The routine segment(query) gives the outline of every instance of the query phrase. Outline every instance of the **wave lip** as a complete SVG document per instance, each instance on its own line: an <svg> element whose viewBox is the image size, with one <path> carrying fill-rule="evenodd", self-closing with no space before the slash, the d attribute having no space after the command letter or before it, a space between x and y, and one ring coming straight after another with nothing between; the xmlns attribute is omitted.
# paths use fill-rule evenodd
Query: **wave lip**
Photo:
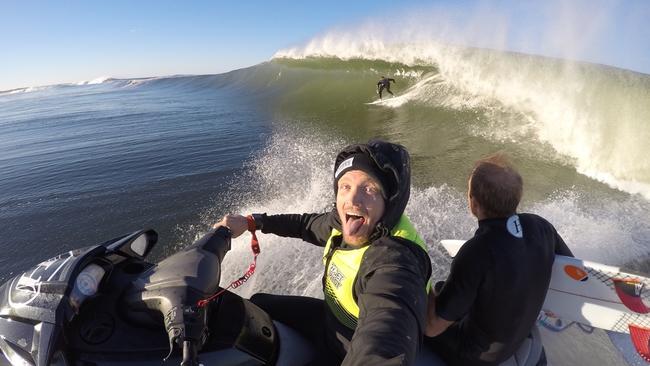
<svg viewBox="0 0 650 366"><path fill-rule="evenodd" d="M0 91L0 95L8 95L33 92L45 90L54 87L52 86L31 86L29 87L25 87L12 89L4 91Z"/></svg>
<svg viewBox="0 0 650 366"><path fill-rule="evenodd" d="M0 91L0 95L10 95L15 94L36 92L43 91L56 88L65 87L78 86L97 85L112 81L117 79L106 76L102 76L94 79L90 80L81 81L73 83L62 83L47 85L35 86L31 86L12 89L4 91Z"/></svg>
<svg viewBox="0 0 650 366"><path fill-rule="evenodd" d="M95 85L104 83L108 81L115 80L110 77L106 76L101 76L91 80L81 81L74 84L80 86L85 85Z"/></svg>
<svg viewBox="0 0 650 366"><path fill-rule="evenodd" d="M160 80L189 78L194 77L191 75L173 75L169 76L147 77L128 78L120 79L108 76L102 76L89 80L84 80L72 83L62 83L39 86L33 86L17 88L4 91L0 91L0 96L7 95L45 91L49 89L79 87L112 84L116 86L125 86L125 87L142 85L154 81Z"/></svg>

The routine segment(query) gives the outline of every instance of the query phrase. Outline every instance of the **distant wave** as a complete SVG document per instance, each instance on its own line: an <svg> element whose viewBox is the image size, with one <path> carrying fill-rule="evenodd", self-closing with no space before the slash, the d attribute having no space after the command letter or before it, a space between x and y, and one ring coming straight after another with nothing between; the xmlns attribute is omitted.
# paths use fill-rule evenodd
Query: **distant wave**
<svg viewBox="0 0 650 366"><path fill-rule="evenodd" d="M0 96L3 95L9 95L22 93L26 93L45 90L54 87L52 86L33 86L29 87L17 88L4 91L0 91Z"/></svg>
<svg viewBox="0 0 650 366"><path fill-rule="evenodd" d="M106 76L102 76L91 80L77 82L76 85L92 85L101 84L105 82L113 80L111 77Z"/></svg>
<svg viewBox="0 0 650 366"><path fill-rule="evenodd" d="M0 91L0 95L7 95L23 93L28 93L37 92L59 88L79 86L96 85L117 80L109 77L99 77L94 79L90 80L81 81L73 83L63 83L48 85L38 86L34 86L18 88L4 91Z"/></svg>
<svg viewBox="0 0 650 366"><path fill-rule="evenodd" d="M72 83L63 83L48 85L23 87L4 91L0 91L0 95L9 95L13 94L37 92L59 88L63 88L81 86L88 86L104 84L114 84L117 86L129 86L140 85L155 80L167 79L181 77L183 77L174 75L173 76L151 77L126 78L122 79L105 76L98 77L94 79L81 81Z"/></svg>

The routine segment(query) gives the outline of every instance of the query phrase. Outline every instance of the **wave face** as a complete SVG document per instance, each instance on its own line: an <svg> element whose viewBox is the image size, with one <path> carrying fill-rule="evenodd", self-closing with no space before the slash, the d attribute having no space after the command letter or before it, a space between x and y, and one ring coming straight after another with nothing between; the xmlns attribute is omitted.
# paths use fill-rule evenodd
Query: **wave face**
<svg viewBox="0 0 650 366"><path fill-rule="evenodd" d="M534 56L485 50L461 48L434 43L388 45L378 42L335 41L325 37L314 41L303 48L280 51L274 56L279 60L287 58L309 61L319 57L336 58L356 62L360 59L384 63L402 64L406 68L431 69L419 74L407 73L410 87L395 100L389 100L382 104L389 108L400 108L406 103L433 108L441 108L492 115L475 125L475 133L495 141L506 141L526 145L551 147L556 157L582 174L629 193L638 193L650 199L650 160L645 158L650 151L650 128L646 125L650 115L650 75L593 64L572 62Z"/></svg>

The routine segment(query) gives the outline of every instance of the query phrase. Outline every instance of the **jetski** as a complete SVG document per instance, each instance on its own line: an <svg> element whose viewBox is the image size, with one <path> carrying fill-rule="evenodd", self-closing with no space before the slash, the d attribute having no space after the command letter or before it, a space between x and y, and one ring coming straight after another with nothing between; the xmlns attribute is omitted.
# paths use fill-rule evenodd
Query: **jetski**
<svg viewBox="0 0 650 366"><path fill-rule="evenodd" d="M317 356L311 344L291 328L270 318L268 314L246 299L227 291L205 306L198 306L198 302L220 290L220 264L231 246L231 232L224 227L211 231L185 249L155 264L144 260L157 242L158 236L154 230L142 230L96 245L67 252L45 261L8 281L0 287L0 351L12 365L62 366L83 365L180 365L184 366L215 365L305 365L314 361ZM505 366L534 366L543 354L539 334L535 332ZM445 365L436 355L423 347L415 365Z"/></svg>

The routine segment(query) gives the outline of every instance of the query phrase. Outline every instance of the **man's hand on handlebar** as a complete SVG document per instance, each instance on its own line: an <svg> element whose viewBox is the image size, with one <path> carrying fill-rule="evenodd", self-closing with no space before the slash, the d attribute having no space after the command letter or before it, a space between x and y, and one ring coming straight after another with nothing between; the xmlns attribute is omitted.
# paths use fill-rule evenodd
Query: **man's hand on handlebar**
<svg viewBox="0 0 650 366"><path fill-rule="evenodd" d="M222 226L229 228L232 233L232 238L236 238L248 230L248 225L247 218L241 215L237 215L227 214L222 219L222 220L214 224L213 227L215 229Z"/></svg>

